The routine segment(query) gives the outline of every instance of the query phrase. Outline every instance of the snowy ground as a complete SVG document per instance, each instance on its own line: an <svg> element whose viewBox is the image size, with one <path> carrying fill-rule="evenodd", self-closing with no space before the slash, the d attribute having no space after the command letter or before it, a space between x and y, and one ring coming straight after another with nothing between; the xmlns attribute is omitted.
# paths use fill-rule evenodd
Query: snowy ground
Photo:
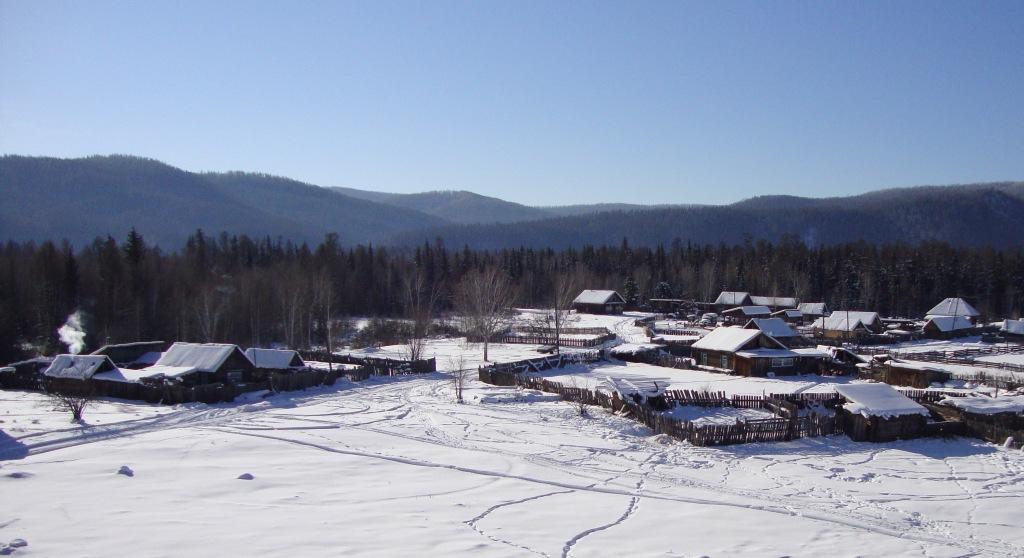
<svg viewBox="0 0 1024 558"><path fill-rule="evenodd" d="M366 381L232 404L161 407L105 401L87 412L88 427L73 426L46 409L39 394L3 391L0 431L0 544L19 538L29 541L14 556L451 556L731 556L1024 556L1024 455L971 440L926 440L885 444L854 443L841 436L784 443L700 448L654 436L644 427L594 408L589 418L576 416L569 405L529 392L517 403L515 390L471 384L466 405L453 404L449 383L441 374ZM116 474L125 465L134 476Z"/></svg>

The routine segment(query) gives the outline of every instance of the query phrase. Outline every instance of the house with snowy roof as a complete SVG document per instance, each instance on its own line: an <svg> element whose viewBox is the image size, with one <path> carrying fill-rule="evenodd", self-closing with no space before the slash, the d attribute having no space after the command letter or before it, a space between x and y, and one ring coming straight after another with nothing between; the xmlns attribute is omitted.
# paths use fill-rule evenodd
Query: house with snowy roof
<svg viewBox="0 0 1024 558"><path fill-rule="evenodd" d="M589 289L581 292L573 301L573 307L577 312L593 314L622 314L626 301L620 294L613 290L595 290Z"/></svg>
<svg viewBox="0 0 1024 558"><path fill-rule="evenodd" d="M818 372L821 366L828 358L827 353L815 348L789 348L781 342L758 328L749 329L735 326L717 328L691 345L691 355L700 366L715 368L745 376L768 376Z"/></svg>
<svg viewBox="0 0 1024 558"><path fill-rule="evenodd" d="M802 314L804 319L812 322L819 318L828 316L830 313L826 303L822 302L807 302L798 304L797 308Z"/></svg>
<svg viewBox="0 0 1024 558"><path fill-rule="evenodd" d="M1003 335L1009 339L1024 340L1024 320L1005 319L1000 329Z"/></svg>
<svg viewBox="0 0 1024 558"><path fill-rule="evenodd" d="M237 345L227 344L178 342L171 345L152 366L138 370L150 377L162 377L172 379L176 379L188 385L195 385L211 383L232 383L245 381L251 378L255 367L252 362Z"/></svg>
<svg viewBox="0 0 1024 558"><path fill-rule="evenodd" d="M793 297L763 296L755 295L751 295L750 298L752 305L768 307L773 310L784 309L796 309L798 306L798 300Z"/></svg>
<svg viewBox="0 0 1024 558"><path fill-rule="evenodd" d="M834 312L830 316L818 318L813 324L814 335L820 337L842 339L857 338L874 334L881 334L884 330L884 326L878 313L876 312L839 310Z"/></svg>
<svg viewBox="0 0 1024 558"><path fill-rule="evenodd" d="M969 320L973 323L976 318L980 316L980 312L962 298L951 298L945 299L930 309L926 314L926 320L934 316L949 316L962 317Z"/></svg>
<svg viewBox="0 0 1024 558"><path fill-rule="evenodd" d="M968 316L942 316L931 316L927 321L922 328L923 336L927 338L936 339L947 339L969 335L974 332L974 325Z"/></svg>
<svg viewBox="0 0 1024 558"><path fill-rule="evenodd" d="M90 355L62 354L56 356L51 363L42 373L45 378L53 380L74 380L83 381L90 380L98 373L110 371L117 368L107 355Z"/></svg>
<svg viewBox="0 0 1024 558"><path fill-rule="evenodd" d="M720 312L725 310L742 306L749 306L753 305L749 292L731 291L722 291L713 303L716 309Z"/></svg>
<svg viewBox="0 0 1024 558"><path fill-rule="evenodd" d="M788 323L795 324L801 324L804 319L803 313L797 309L784 309L772 313L770 317L781 319Z"/></svg>
<svg viewBox="0 0 1024 558"><path fill-rule="evenodd" d="M737 325L744 324L749 320L755 318L770 318L771 312L769 308L765 306L742 306L723 311L722 315L728 323Z"/></svg>
<svg viewBox="0 0 1024 558"><path fill-rule="evenodd" d="M247 348L244 353L256 368L281 372L292 372L307 368L306 364L299 354L293 350L268 349L260 348Z"/></svg>
<svg viewBox="0 0 1024 558"><path fill-rule="evenodd" d="M838 384L834 387L844 401L836 410L837 427L844 431L854 441L885 442L900 439L916 438L925 435L930 411L885 383L861 383L859 384Z"/></svg>
<svg viewBox="0 0 1024 558"><path fill-rule="evenodd" d="M107 355L116 366L128 368L139 368L152 365L158 360L168 344L163 341L144 341L115 344L108 344L93 352L92 355Z"/></svg>

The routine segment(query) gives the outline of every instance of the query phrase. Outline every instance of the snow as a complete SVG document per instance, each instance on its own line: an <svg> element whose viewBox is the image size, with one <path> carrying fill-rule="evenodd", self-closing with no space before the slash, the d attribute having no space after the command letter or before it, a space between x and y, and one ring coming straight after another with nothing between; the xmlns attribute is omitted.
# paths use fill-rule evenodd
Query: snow
<svg viewBox="0 0 1024 558"><path fill-rule="evenodd" d="M867 417L878 417L889 418L898 416L913 415L930 416L929 411L925 408L897 391L887 384L877 383L863 383L860 384L837 385L836 390L848 401L843 406L847 411Z"/></svg>
<svg viewBox="0 0 1024 558"><path fill-rule="evenodd" d="M651 351L657 351L663 348L661 345L646 343L625 343L612 348L610 352L613 355L635 355Z"/></svg>
<svg viewBox="0 0 1024 558"><path fill-rule="evenodd" d="M584 290L573 301L574 304L605 304L611 302L625 303L624 299L614 290Z"/></svg>
<svg viewBox="0 0 1024 558"><path fill-rule="evenodd" d="M757 329L746 329L736 326L720 327L715 329L694 343L692 347L696 349L727 352L735 352L761 335L761 331Z"/></svg>
<svg viewBox="0 0 1024 558"><path fill-rule="evenodd" d="M726 305L740 306L750 302L750 296L748 292L742 292L722 291L714 302L715 305L719 305L728 306Z"/></svg>
<svg viewBox="0 0 1024 558"><path fill-rule="evenodd" d="M86 426L69 424L67 415L49 411L41 394L0 391L0 482L4 505L0 507L0 541L27 540L24 556L373 556L734 556L853 556L932 557L1024 555L1024 454L966 439L926 439L877 444L852 442L843 436L713 448L696 447L659 436L629 420L597 409L580 418L568 404L554 400L479 402L483 397L517 391L469 383L466 405L454 404L449 380L441 374L371 380L229 404L162 407L102 400L86 411ZM133 478L115 474L123 464L134 472Z"/></svg>
<svg viewBox="0 0 1024 558"><path fill-rule="evenodd" d="M798 305L798 309L803 315L823 316L825 313L825 302L818 302L816 303L802 303Z"/></svg>
<svg viewBox="0 0 1024 558"><path fill-rule="evenodd" d="M192 366L173 366L158 364L135 371L122 371L122 375L126 378L137 377L138 378L149 377L153 377L161 375L168 377L177 377L186 375L197 371L198 369Z"/></svg>
<svg viewBox="0 0 1024 558"><path fill-rule="evenodd" d="M761 409L752 409L729 407L705 407L680 405L673 408L670 413L675 419L693 422L694 426L717 425L728 425L735 424L738 420L743 421L758 420L776 418L772 413Z"/></svg>
<svg viewBox="0 0 1024 558"><path fill-rule="evenodd" d="M975 357L976 362L977 361L993 363L1019 365L1024 366L1024 352L1020 353L1014 354L988 355L990 356ZM1024 347L1022 347L1022 351L1024 351Z"/></svg>
<svg viewBox="0 0 1024 558"><path fill-rule="evenodd" d="M153 367L139 369L124 369L118 368L111 371L98 373L93 376L93 379L98 380L130 383L139 381L139 380L153 376L160 372L153 372ZM171 376L176 374L165 374ZM193 369L187 369L190 371Z"/></svg>
<svg viewBox="0 0 1024 558"><path fill-rule="evenodd" d="M292 350L286 350L255 348L249 348L245 350L245 354L254 365L260 368L281 369L288 369L293 368L292 363L297 357L299 362L303 362L296 351Z"/></svg>
<svg viewBox="0 0 1024 558"><path fill-rule="evenodd" d="M773 337L778 338L797 337L798 335L783 319L777 318L754 318L745 326L749 328L751 324L758 329L767 334Z"/></svg>
<svg viewBox="0 0 1024 558"><path fill-rule="evenodd" d="M1002 332L1009 333L1019 335L1024 335L1024 320L1014 320L1008 319L1003 321L1001 328Z"/></svg>
<svg viewBox="0 0 1024 558"><path fill-rule="evenodd" d="M939 402L944 405L952 406L970 413L981 414L993 414L1007 412L1020 413L1024 413L1024 395L1017 395L1013 396L991 397L982 396L949 397Z"/></svg>
<svg viewBox="0 0 1024 558"><path fill-rule="evenodd" d="M932 324L941 332L947 332L965 329L969 329L975 326L967 317L961 316L931 316L925 325Z"/></svg>
<svg viewBox="0 0 1024 558"><path fill-rule="evenodd" d="M981 314L971 305L961 298L946 298L926 313L929 316L957 316L976 317Z"/></svg>
<svg viewBox="0 0 1024 558"><path fill-rule="evenodd" d="M113 364L106 355L91 355L63 354L55 357L49 367L42 373L46 376L56 378L63 378L85 380L91 378L99 370L106 368L114 368Z"/></svg>
<svg viewBox="0 0 1024 558"><path fill-rule="evenodd" d="M204 344L176 342L160 357L155 366L180 367L190 367L197 371L210 373L216 372L219 368L230 356L233 351L238 350L237 345L208 343Z"/></svg>
<svg viewBox="0 0 1024 558"><path fill-rule="evenodd" d="M783 297L763 296L751 295L751 303L755 305L775 307L783 307L796 308L798 305L797 299L790 297Z"/></svg>
<svg viewBox="0 0 1024 558"><path fill-rule="evenodd" d="M728 315L737 314L742 314L749 317L760 316L770 316L770 309L766 306L750 305L752 306L744 306L727 310L722 313Z"/></svg>

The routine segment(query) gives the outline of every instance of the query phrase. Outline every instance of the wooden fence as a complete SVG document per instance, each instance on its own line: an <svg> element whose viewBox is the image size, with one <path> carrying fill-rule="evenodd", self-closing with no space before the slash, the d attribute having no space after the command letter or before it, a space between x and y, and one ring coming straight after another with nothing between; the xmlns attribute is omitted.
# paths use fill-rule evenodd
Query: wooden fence
<svg viewBox="0 0 1024 558"><path fill-rule="evenodd" d="M561 334L570 335L605 335L611 333L606 327L562 327L560 330ZM554 335L555 328L545 326L541 327L537 327L525 325L519 325L511 327L510 331L518 333L522 333L540 335Z"/></svg>
<svg viewBox="0 0 1024 558"><path fill-rule="evenodd" d="M513 333L499 337L496 341L501 343L520 344L552 345L556 344L556 338L553 334L540 333L533 334L529 333ZM615 339L615 335L606 331L602 334L596 337L588 339L577 339L561 337L557 341L558 346L576 348L589 348L603 345L605 342Z"/></svg>
<svg viewBox="0 0 1024 558"><path fill-rule="evenodd" d="M373 369L372 375L388 376L436 372L436 358L414 360L394 359L369 356L345 354L330 354L325 351L301 351L300 354L305 360L346 364L355 364Z"/></svg>
<svg viewBox="0 0 1024 558"><path fill-rule="evenodd" d="M507 386L515 386L523 374L529 372L536 372L556 368L561 368L570 364L595 362L602 359L601 351L588 351L584 352L563 353L554 355L503 363L497 363L479 367L478 374L480 381L494 385Z"/></svg>

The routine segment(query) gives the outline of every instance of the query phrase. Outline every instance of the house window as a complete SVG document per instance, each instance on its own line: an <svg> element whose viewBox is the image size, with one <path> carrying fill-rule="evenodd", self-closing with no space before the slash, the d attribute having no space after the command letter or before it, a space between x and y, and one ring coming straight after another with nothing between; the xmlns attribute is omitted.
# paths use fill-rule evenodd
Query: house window
<svg viewBox="0 0 1024 558"><path fill-rule="evenodd" d="M729 367L728 356L726 355L722 355L720 361L721 368L727 368Z"/></svg>
<svg viewBox="0 0 1024 558"><path fill-rule="evenodd" d="M789 367L793 366L794 362L794 358L773 358L771 361L771 367L774 368Z"/></svg>
<svg viewBox="0 0 1024 558"><path fill-rule="evenodd" d="M708 364L708 355L706 352L702 352L701 355L701 364L705 366L709 365Z"/></svg>

